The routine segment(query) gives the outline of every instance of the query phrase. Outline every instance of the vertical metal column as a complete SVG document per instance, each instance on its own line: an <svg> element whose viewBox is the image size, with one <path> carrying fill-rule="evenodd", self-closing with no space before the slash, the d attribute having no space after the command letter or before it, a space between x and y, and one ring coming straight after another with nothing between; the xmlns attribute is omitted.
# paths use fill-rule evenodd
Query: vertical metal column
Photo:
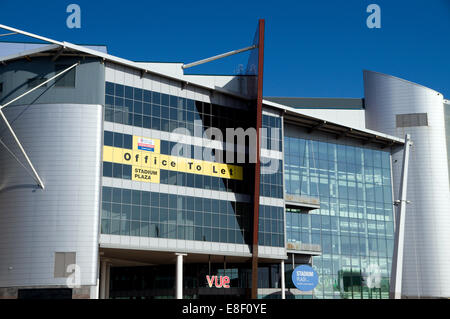
<svg viewBox="0 0 450 319"><path fill-rule="evenodd" d="M97 273L96 284L95 286L91 286L90 295L90 299L99 299L100 285L100 258L98 258L97 263Z"/></svg>
<svg viewBox="0 0 450 319"><path fill-rule="evenodd" d="M211 275L211 255L208 255L208 275Z"/></svg>
<svg viewBox="0 0 450 319"><path fill-rule="evenodd" d="M102 260L104 261L101 261L101 265L100 282L100 299L105 299L106 283L106 270L107 264L106 266L106 261Z"/></svg>
<svg viewBox="0 0 450 319"><path fill-rule="evenodd" d="M254 194L253 209L254 209L253 216L252 262L252 276L251 299L257 299L258 295L258 265L259 219L260 188L260 139L262 123L262 110L263 88L263 76L264 54L264 37L265 21L260 18L258 28L259 35L258 44L258 67L256 113L256 153Z"/></svg>
<svg viewBox="0 0 450 319"><path fill-rule="evenodd" d="M174 254L177 256L176 263L176 288L175 286L176 294L176 299L183 299L183 256L186 256L187 254L178 253Z"/></svg>
<svg viewBox="0 0 450 319"><path fill-rule="evenodd" d="M109 299L110 291L110 277L111 263L107 263L106 270L106 275L105 282L106 280L105 287L105 299Z"/></svg>
<svg viewBox="0 0 450 319"><path fill-rule="evenodd" d="M412 144L409 133L405 135L405 143L403 155L403 162L399 192L400 198L398 202L398 219L396 233L396 247L393 259L391 275L392 278L391 283L393 285L393 289L391 289L391 298L401 299L402 295L402 279L404 246L405 226L407 197L407 185L408 173L409 157L410 147Z"/></svg>
<svg viewBox="0 0 450 319"><path fill-rule="evenodd" d="M285 299L285 269L284 260L281 260L281 271L280 269L281 275L281 299Z"/></svg>

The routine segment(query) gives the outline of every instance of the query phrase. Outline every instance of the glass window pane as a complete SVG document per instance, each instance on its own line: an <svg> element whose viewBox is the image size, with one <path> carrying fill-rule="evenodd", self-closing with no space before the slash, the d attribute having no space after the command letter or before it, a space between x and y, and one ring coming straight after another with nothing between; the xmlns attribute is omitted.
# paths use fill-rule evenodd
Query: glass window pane
<svg viewBox="0 0 450 319"><path fill-rule="evenodd" d="M113 146L113 133L109 131L104 131L104 145L109 146Z"/></svg>
<svg viewBox="0 0 450 319"><path fill-rule="evenodd" d="M103 162L103 176L107 177L111 177L113 176L112 173L112 163L110 162Z"/></svg>
<svg viewBox="0 0 450 319"><path fill-rule="evenodd" d="M123 147L127 149L132 149L133 139L132 135L126 134L124 134L123 137Z"/></svg>

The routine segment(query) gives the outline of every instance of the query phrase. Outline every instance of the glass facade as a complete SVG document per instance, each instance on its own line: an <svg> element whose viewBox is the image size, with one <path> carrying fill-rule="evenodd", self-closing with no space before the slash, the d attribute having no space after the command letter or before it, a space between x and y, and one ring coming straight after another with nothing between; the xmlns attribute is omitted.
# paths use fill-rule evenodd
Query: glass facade
<svg viewBox="0 0 450 319"><path fill-rule="evenodd" d="M111 281L110 285L111 289L110 296L114 299L126 299L130 298L139 299L173 299L174 294L175 276L175 264L167 264L163 265L138 267L115 267L111 269ZM229 276L230 280L230 285L233 289L233 296L228 293L228 297L234 298L239 297L244 299L251 281L251 268L245 267L241 264L226 263L226 267L223 263L200 263L191 263L184 265L183 273L183 298L188 299L195 299L224 298L227 294L227 289L223 289L209 288L206 279L206 275L215 274L218 276Z"/></svg>
<svg viewBox="0 0 450 319"><path fill-rule="evenodd" d="M285 242L320 247L322 254L311 259L320 277L319 285L314 291L313 298L389 298L389 280L394 237L390 153L386 151L317 140L283 136L282 118L264 114L262 120L263 133L262 148L273 152L265 152L261 159L260 195L271 205L259 205L259 246L285 247ZM232 201L103 186L102 194L101 233L106 234L241 244L251 245L253 202ZM254 121L251 108L236 109L107 82L105 100L105 121L166 132L182 127L188 129L194 136L202 137L208 127L218 127L226 137L226 127L252 128ZM243 163L244 181L160 169L160 184L164 184L252 195L254 166ZM294 208L272 205L283 199L285 194L319 199L321 208L315 210ZM258 287L263 288L279 288L279 263L260 265ZM153 270L161 272L167 283L160 287L154 281L149 289L173 289L173 270L143 267L139 285L153 281ZM248 289L251 285L248 280L251 268L245 262L229 269L223 266L223 274L230 273L239 289ZM104 145L131 150L133 146L133 135L104 130ZM104 161L103 176L131 180L132 166ZM188 296L194 298L199 297L199 289L206 284L198 279L199 270L207 274L204 264L192 265L193 276L186 276ZM214 150L190 144L190 153L176 155L198 160L199 154L214 154ZM176 142L160 139L160 154L170 155ZM293 288L289 275L293 264L286 262L286 287ZM259 298L279 298L275 294ZM173 296L173 291L168 291L167 296ZM218 265L216 275L222 266ZM118 276L121 270L114 270ZM120 291L114 297L121 297ZM116 285L121 283L116 277ZM302 298L312 298L311 294ZM223 162L219 156L216 161Z"/></svg>
<svg viewBox="0 0 450 319"><path fill-rule="evenodd" d="M259 245L267 246L280 247L285 247L284 236L284 211L283 207L260 205L259 208L259 238L258 236Z"/></svg>
<svg viewBox="0 0 450 319"><path fill-rule="evenodd" d="M252 205L248 203L211 199L180 195L126 189L107 187L102 188L102 204L101 233L106 234L163 238L243 244L250 242L250 212L252 212Z"/></svg>
<svg viewBox="0 0 450 319"><path fill-rule="evenodd" d="M194 100L167 94L142 89L110 82L106 82L105 93L105 121L168 132L171 132L178 128L185 128L189 130L192 135L202 137L205 130L210 127L215 127L222 131L223 136L226 136L225 128L241 127L245 129L254 126L254 121L252 112L246 111L244 105L244 109L228 107Z"/></svg>
<svg viewBox="0 0 450 319"><path fill-rule="evenodd" d="M283 161L275 158L269 158L261 156L260 196L279 198L283 198L283 179L282 177ZM282 152L282 121L280 117L278 117L263 115L262 120L262 128L263 128L261 148L274 151Z"/></svg>
<svg viewBox="0 0 450 319"><path fill-rule="evenodd" d="M103 187L101 233L106 234L163 238L242 244L251 244L250 228L253 205L250 201L250 195L248 202L223 200L119 188ZM241 127L245 129L253 126L253 120L245 104L238 108L232 108L118 84L106 81L104 121L167 132L171 132L178 128L186 128L192 136L204 137L204 131L211 126L217 128L226 136L226 128ZM159 184L172 185L251 195L253 187L254 167L250 164L239 164L244 169L244 180L238 180L163 169L159 169ZM133 146L133 135L105 130L103 145L107 146L131 150ZM132 180L132 165L103 161L103 176L121 179ZM177 152L177 156L223 163L223 158L214 156L216 151L205 146L188 145L190 151L185 154ZM160 139L160 155L171 155L174 147L177 143ZM210 159L201 158L206 154L212 154Z"/></svg>
<svg viewBox="0 0 450 319"><path fill-rule="evenodd" d="M262 120L262 127L265 132L262 137L262 148L271 150L282 151L282 118L280 117L270 116L263 113Z"/></svg>
<svg viewBox="0 0 450 319"><path fill-rule="evenodd" d="M186 173L161 169L160 172L160 184L174 185L199 188L204 189L238 193L249 194L253 184L251 180L245 179L242 181L211 176ZM132 165L114 163L103 161L103 176L125 179L131 180ZM132 135L108 131L104 131L104 146L110 146L132 150ZM194 159L201 159L201 155L205 152L209 154L213 151L208 148L199 146L189 145L192 150L188 156L181 154L177 155ZM161 147L160 154L169 155L176 144L181 145L185 144L161 140Z"/></svg>
<svg viewBox="0 0 450 319"><path fill-rule="evenodd" d="M241 108L232 108L156 92L110 82L106 82L105 93L105 121L166 132L171 132L176 129L181 128L187 129L192 136L204 137L205 130L211 127L219 129L224 137L226 137L226 128L241 128L246 129L255 125L252 112L245 109L250 107L246 105ZM161 169L161 183L165 184L250 194L253 188L254 172L253 166L249 163L247 151L245 164L240 164L245 172L244 179L240 181L171 171ZM216 150L206 147L189 145L191 151L184 155L177 152L177 156L188 157L194 159L201 159L206 156L203 160L224 163L225 152L220 156L215 156ZM104 145L125 148L131 148L132 135L104 131ZM131 179L131 167L127 165L105 162L103 176L127 179ZM161 154L171 154L175 142L161 140ZM234 161L238 160L235 146ZM221 149L225 150L224 142Z"/></svg>
<svg viewBox="0 0 450 319"><path fill-rule="evenodd" d="M243 263L220 263L190 263L184 265L183 274L183 298L191 299L228 298L248 298L249 290L251 286L251 265ZM110 297L114 299L172 299L174 295L175 273L175 264L166 264L164 265L134 267L115 267L111 268L110 288ZM258 268L258 288L281 288L281 283L280 268L279 264L260 264ZM231 295L228 289L221 289L209 288L207 283L206 275L214 274L218 276L228 276L230 279ZM275 299L280 297L279 292L266 295L258 295L258 299Z"/></svg>
<svg viewBox="0 0 450 319"><path fill-rule="evenodd" d="M259 205L259 212L258 244L264 246L281 247L285 247L284 232L284 207L269 206L265 205ZM261 156L260 192L260 196L271 198L283 198L283 161L276 158L272 158ZM282 118L263 114L262 119L262 142L261 148L263 149L282 152Z"/></svg>
<svg viewBox="0 0 450 319"><path fill-rule="evenodd" d="M313 197L320 199L320 209L310 211L299 209L286 209L286 234L288 242L321 245L322 255L313 257L313 266L319 274L320 280L314 294L316 298L389 298L389 281L394 242L393 213L390 152L354 146L285 136L285 185L287 194ZM286 270L292 270L292 266L287 264Z"/></svg>

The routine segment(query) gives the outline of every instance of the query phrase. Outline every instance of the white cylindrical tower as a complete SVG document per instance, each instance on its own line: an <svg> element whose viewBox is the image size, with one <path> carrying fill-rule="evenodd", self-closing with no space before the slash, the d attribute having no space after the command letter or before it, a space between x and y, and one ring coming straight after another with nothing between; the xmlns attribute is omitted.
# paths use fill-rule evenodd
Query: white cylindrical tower
<svg viewBox="0 0 450 319"><path fill-rule="evenodd" d="M412 202L406 206L405 244L404 249L402 295L411 298L450 297L450 194L448 164L444 112L444 102L442 94L428 88L392 76L364 70L366 121L367 128L400 137L410 134L413 144L411 150L408 174L408 183L407 200ZM393 155L394 198L398 200L398 195L401 172L402 151Z"/></svg>

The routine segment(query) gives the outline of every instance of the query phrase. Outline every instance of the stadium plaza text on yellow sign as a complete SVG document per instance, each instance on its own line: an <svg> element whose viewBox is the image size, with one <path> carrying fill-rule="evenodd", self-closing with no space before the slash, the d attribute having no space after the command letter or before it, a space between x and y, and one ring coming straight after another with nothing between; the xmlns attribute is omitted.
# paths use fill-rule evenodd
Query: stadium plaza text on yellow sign
<svg viewBox="0 0 450 319"><path fill-rule="evenodd" d="M243 180L243 171L242 167L235 165L218 163L168 155L160 154L160 140L147 138L138 136L133 136L133 146L132 150L121 148L108 146L104 146L103 151L103 160L109 162L132 165L132 180L156 183L160 183L160 169L212 176L229 179Z"/></svg>

